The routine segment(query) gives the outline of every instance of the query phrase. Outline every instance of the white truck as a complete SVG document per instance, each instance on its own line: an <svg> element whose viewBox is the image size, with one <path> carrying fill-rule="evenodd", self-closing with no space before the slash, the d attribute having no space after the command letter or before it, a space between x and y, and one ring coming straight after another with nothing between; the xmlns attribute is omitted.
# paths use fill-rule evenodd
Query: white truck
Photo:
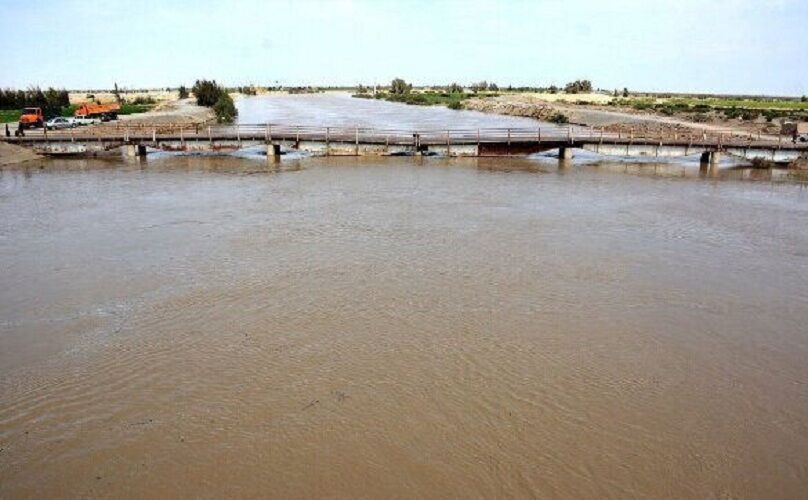
<svg viewBox="0 0 808 500"><path fill-rule="evenodd" d="M85 125L90 125L102 123L100 118L96 118L84 116L76 116L70 119L74 124L78 126Z"/></svg>

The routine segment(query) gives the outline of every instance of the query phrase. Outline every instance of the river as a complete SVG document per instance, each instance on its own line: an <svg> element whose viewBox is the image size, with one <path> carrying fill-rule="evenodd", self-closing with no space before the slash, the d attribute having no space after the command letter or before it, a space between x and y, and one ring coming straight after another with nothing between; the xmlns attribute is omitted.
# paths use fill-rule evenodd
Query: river
<svg viewBox="0 0 808 500"><path fill-rule="evenodd" d="M589 497L717 497L796 498L808 491L808 192L797 182L728 169L718 178L702 178L696 160L667 164L585 160L561 169L553 158L284 158L277 165L250 154L240 157L153 155L143 162L120 159L50 160L27 168L0 171L0 497ZM243 120L315 122L374 124L389 120L389 104L361 101L357 113L343 97L296 96L240 103ZM407 107L395 126L434 124L451 110ZM511 119L458 112L457 119L485 125ZM285 111L251 116L247 106Z"/></svg>

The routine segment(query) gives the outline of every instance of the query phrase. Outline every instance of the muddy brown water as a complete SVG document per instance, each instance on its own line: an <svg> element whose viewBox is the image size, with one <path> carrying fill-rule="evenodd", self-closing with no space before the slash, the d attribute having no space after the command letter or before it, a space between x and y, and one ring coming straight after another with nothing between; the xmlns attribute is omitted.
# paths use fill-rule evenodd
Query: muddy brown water
<svg viewBox="0 0 808 500"><path fill-rule="evenodd" d="M269 166L263 158L150 156L144 163L119 160L55 161L0 173L0 497L586 497L713 497L798 498L808 491L808 189L801 182L743 181L744 171L724 171L719 179L701 178L697 165L606 162L565 167L537 159L287 158Z"/></svg>

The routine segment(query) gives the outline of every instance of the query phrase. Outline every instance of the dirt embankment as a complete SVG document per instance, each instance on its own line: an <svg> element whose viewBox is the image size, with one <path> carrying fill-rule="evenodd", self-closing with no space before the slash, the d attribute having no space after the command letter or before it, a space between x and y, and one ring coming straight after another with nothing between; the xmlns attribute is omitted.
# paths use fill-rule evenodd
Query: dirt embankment
<svg viewBox="0 0 808 500"><path fill-rule="evenodd" d="M775 134L779 132L779 125L772 123L744 122L723 120L713 117L706 122L691 121L684 117L673 117L625 108L620 108L593 103L579 104L558 100L552 101L542 97L530 94L507 94L492 98L473 98L463 102L466 109L501 114L528 117L546 121L559 113L566 115L572 124L596 127L604 127L607 131L628 133L632 131L653 133L678 129L684 131L692 131L731 130L748 133Z"/></svg>
<svg viewBox="0 0 808 500"><path fill-rule="evenodd" d="M197 105L193 98L187 98L185 99L166 101L158 104L153 110L143 113L122 116L119 120L123 123L136 123L159 124L173 123L184 124L202 124L214 120L214 114L211 108Z"/></svg>
<svg viewBox="0 0 808 500"><path fill-rule="evenodd" d="M0 167L19 164L34 160L41 158L41 156L35 153L31 149L3 142L0 142Z"/></svg>

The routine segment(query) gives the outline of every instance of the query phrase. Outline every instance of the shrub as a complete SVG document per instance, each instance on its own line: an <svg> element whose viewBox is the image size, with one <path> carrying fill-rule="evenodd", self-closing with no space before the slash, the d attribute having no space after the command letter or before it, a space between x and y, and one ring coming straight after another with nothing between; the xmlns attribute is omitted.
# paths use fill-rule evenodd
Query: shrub
<svg viewBox="0 0 808 500"><path fill-rule="evenodd" d="M392 80L390 94L396 94L401 95L410 93L413 86L400 78L396 78Z"/></svg>
<svg viewBox="0 0 808 500"><path fill-rule="evenodd" d="M759 118L760 116L760 112L755 110L746 110L742 112L741 117L744 121L753 121Z"/></svg>
<svg viewBox="0 0 808 500"><path fill-rule="evenodd" d="M624 87L622 94L622 95L624 98L628 98L630 94L628 89Z"/></svg>
<svg viewBox="0 0 808 500"><path fill-rule="evenodd" d="M462 105L460 101L451 101L447 106L449 109L458 110L462 109Z"/></svg>
<svg viewBox="0 0 808 500"><path fill-rule="evenodd" d="M139 105L151 105L156 103L156 101L150 96L138 96L132 100L130 104Z"/></svg>
<svg viewBox="0 0 808 500"><path fill-rule="evenodd" d="M571 94L584 93L591 92L593 87L591 81L587 80L577 80L567 84L564 89L565 92Z"/></svg>
<svg viewBox="0 0 808 500"><path fill-rule="evenodd" d="M179 98L182 99L189 97L189 93L187 89L183 84L179 88Z"/></svg>
<svg viewBox="0 0 808 500"><path fill-rule="evenodd" d="M463 88L458 83L454 82L447 86L446 91L448 93L463 93Z"/></svg>
<svg viewBox="0 0 808 500"><path fill-rule="evenodd" d="M476 93L480 91L486 90L488 88L488 84L487 81L480 81L482 82L473 83L470 87L472 91Z"/></svg>
<svg viewBox="0 0 808 500"><path fill-rule="evenodd" d="M229 94L223 92L213 107L213 110L219 123L232 123L238 114L232 99Z"/></svg>
<svg viewBox="0 0 808 500"><path fill-rule="evenodd" d="M193 86L192 91L196 98L198 105L210 107L215 105L218 101L221 95L225 93L224 89L217 84L215 80L197 80Z"/></svg>
<svg viewBox="0 0 808 500"><path fill-rule="evenodd" d="M565 114L558 112L549 118L550 123L551 122L557 124L565 124L569 123L569 119Z"/></svg>

